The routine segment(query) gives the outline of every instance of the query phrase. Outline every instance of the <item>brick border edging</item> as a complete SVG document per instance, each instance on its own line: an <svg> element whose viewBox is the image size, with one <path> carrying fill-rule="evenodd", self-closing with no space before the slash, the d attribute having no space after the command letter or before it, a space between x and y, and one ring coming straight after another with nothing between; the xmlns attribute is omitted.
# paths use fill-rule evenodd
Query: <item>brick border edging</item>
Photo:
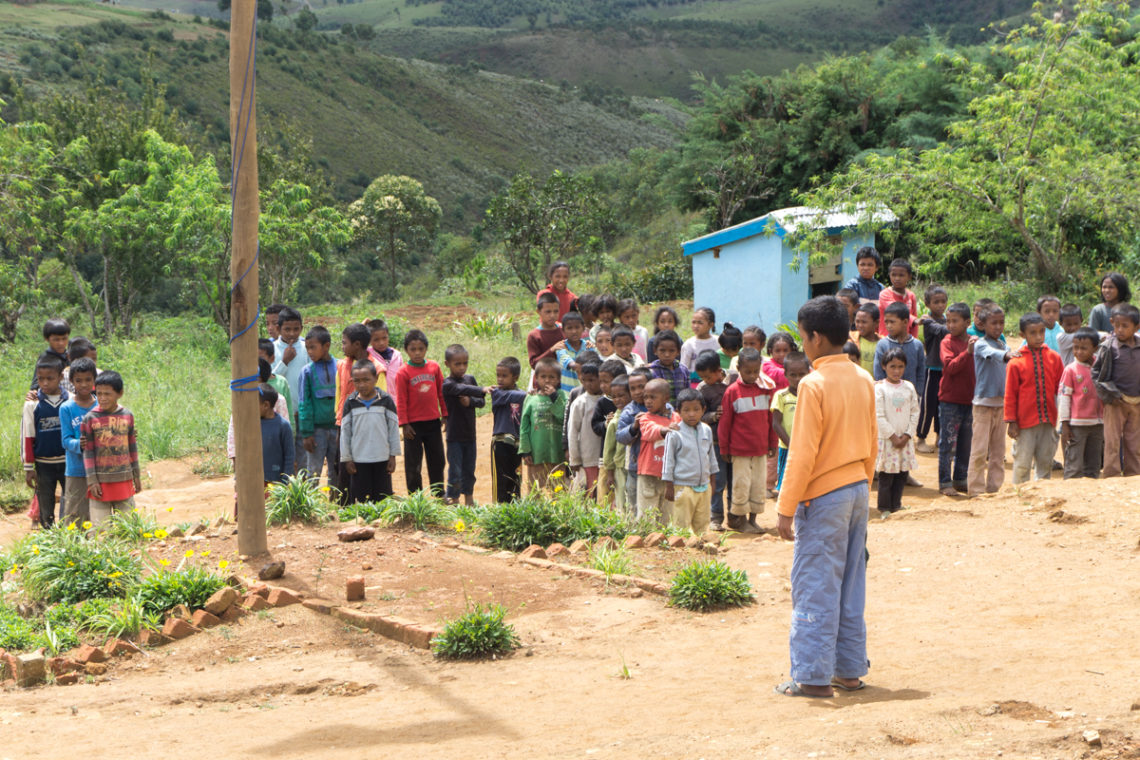
<svg viewBox="0 0 1140 760"><path fill-rule="evenodd" d="M349 607L331 606L328 614L337 619L350 625L367 630L398 642L422 649L430 650L432 642L439 633L439 629L394 616L387 616L376 613L369 613Z"/></svg>
<svg viewBox="0 0 1140 760"><path fill-rule="evenodd" d="M583 577L607 580L605 573L591 568L554 562L549 560L530 557L518 557L521 562L532 566L547 569L555 569ZM647 592L666 597L669 595L670 590L668 585L648 579L618 574L608 576L608 582L621 583L628 585L633 585Z"/></svg>

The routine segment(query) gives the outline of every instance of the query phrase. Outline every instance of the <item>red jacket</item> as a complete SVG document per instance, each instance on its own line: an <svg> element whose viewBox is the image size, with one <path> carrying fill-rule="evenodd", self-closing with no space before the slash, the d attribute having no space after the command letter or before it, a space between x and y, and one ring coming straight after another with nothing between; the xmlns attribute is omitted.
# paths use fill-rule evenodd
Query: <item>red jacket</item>
<svg viewBox="0 0 1140 760"><path fill-rule="evenodd" d="M577 297L573 292L567 289L560 291L555 290L552 285L548 284L548 286L536 294L536 299L545 293L551 293L559 300L559 315L558 320L561 321L565 314L571 310L571 306L573 302Z"/></svg>
<svg viewBox="0 0 1140 760"><path fill-rule="evenodd" d="M773 381L762 373L756 383L746 385L738 379L730 385L723 395L721 407L722 415L717 428L721 453L725 455L750 457L767 455L769 451L778 447L770 407L776 389Z"/></svg>
<svg viewBox="0 0 1140 760"><path fill-rule="evenodd" d="M913 291L906 289L904 294L900 295L891 287L886 287L881 291L878 304L880 315L879 334L884 337L887 333L884 317L888 305L897 302L903 303L908 307L910 314L908 331L910 335L917 338L918 334L918 325L916 321L917 313L917 299Z"/></svg>
<svg viewBox="0 0 1140 760"><path fill-rule="evenodd" d="M975 387L975 366L973 354L968 352L968 337L956 338L949 334L944 337L940 346L940 356L943 367L938 396L939 401L965 405L972 405Z"/></svg>
<svg viewBox="0 0 1140 760"><path fill-rule="evenodd" d="M639 452L637 474L660 478L662 474L665 448L665 439L669 426L674 422L680 422L680 415L674 411L672 418L661 415L647 414L639 421L640 439L641 444Z"/></svg>
<svg viewBox="0 0 1140 760"><path fill-rule="evenodd" d="M1004 421L1016 423L1020 428L1028 428L1043 424L1055 425L1057 420L1056 397L1064 367L1059 355L1046 346L1033 349L1023 347L1019 356L1010 359L1007 365L1006 389L1004 404Z"/></svg>
<svg viewBox="0 0 1140 760"><path fill-rule="evenodd" d="M533 370L539 360L548 357L552 357L556 354L551 348L563 339L563 334L560 327L548 330L538 327L529 333L527 339L527 348L529 363Z"/></svg>
<svg viewBox="0 0 1140 760"><path fill-rule="evenodd" d="M398 404L398 421L401 426L420 421L439 420L448 416L442 391L443 379L439 364L428 359L423 366L414 366L410 362L402 365L397 373L396 380Z"/></svg>

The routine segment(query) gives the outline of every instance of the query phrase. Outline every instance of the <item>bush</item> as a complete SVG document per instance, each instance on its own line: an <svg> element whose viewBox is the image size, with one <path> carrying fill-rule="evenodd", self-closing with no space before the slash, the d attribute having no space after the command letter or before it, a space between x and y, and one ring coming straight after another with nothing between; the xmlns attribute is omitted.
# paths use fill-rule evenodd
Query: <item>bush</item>
<svg viewBox="0 0 1140 760"><path fill-rule="evenodd" d="M5 561L9 569L16 564L26 593L33 599L50 603L72 603L88 599L123 597L140 576L141 567L137 559L130 555L128 547L119 541L88 537L86 532L73 526L57 525L53 528L30 535L9 552Z"/></svg>
<svg viewBox="0 0 1140 760"><path fill-rule="evenodd" d="M270 484L266 505L266 521L268 525L278 525L293 522L325 522L333 512L333 507L327 495L329 487L321 488L317 480L301 476L290 476L287 481Z"/></svg>
<svg viewBox="0 0 1140 760"><path fill-rule="evenodd" d="M583 494L564 491L551 497L539 491L534 491L514 501L489 509L478 518L478 526L485 541L499 548L518 551L532 544L547 545L554 542L569 543L578 539L592 540L606 535L619 540L630 534L632 526L622 515L599 506Z"/></svg>
<svg viewBox="0 0 1140 760"><path fill-rule="evenodd" d="M137 635L142 630L159 630L163 624L161 614L147 609L136 599L119 600L87 617L86 629L105 637L121 637Z"/></svg>
<svg viewBox="0 0 1140 760"><path fill-rule="evenodd" d="M97 616L112 608L118 602L106 599L94 599L73 605L69 604L60 604L47 609L42 615L26 618L22 617L16 609L0 601L0 648L13 652L31 651L41 647L53 654L76 647L84 640L83 631L98 632L92 622Z"/></svg>
<svg viewBox="0 0 1140 760"><path fill-rule="evenodd" d="M454 522L454 512L438 498L422 490L401 498L391 497L381 502L379 519L390 525L405 527L413 527L419 530L425 530L431 527L448 526Z"/></svg>
<svg viewBox="0 0 1140 760"><path fill-rule="evenodd" d="M683 257L676 255L668 255L645 267L627 274L619 269L612 271L612 279L611 290L617 298L635 298L641 303L693 298L692 262L689 257Z"/></svg>
<svg viewBox="0 0 1140 760"><path fill-rule="evenodd" d="M133 510L116 512L112 514L105 525L100 527L111 537L127 543L140 544L154 536L159 527L153 512L144 513L139 507Z"/></svg>
<svg viewBox="0 0 1140 760"><path fill-rule="evenodd" d="M670 605L701 612L735 606L742 606L754 602L750 584L744 570L734 570L720 561L707 562L693 561L681 569L674 578L670 591Z"/></svg>
<svg viewBox="0 0 1140 760"><path fill-rule="evenodd" d="M513 627L505 622L506 610L502 605L489 605L485 607L478 605L460 617L448 622L441 633L433 640L433 652L437 657L453 659L471 659L504 654L518 647L520 643Z"/></svg>
<svg viewBox="0 0 1140 760"><path fill-rule="evenodd" d="M144 612L160 615L179 604L183 604L192 609L201 608L210 596L225 585L225 579L201 567L190 567L172 572L158 572L147 577L133 590L132 599Z"/></svg>

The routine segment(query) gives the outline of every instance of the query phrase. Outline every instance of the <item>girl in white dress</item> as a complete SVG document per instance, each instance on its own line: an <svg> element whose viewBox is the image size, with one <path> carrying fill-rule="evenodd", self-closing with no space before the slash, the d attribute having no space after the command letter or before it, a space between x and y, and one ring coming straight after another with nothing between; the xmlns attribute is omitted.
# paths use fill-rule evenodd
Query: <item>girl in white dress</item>
<svg viewBox="0 0 1140 760"><path fill-rule="evenodd" d="M881 361L886 378L875 383L875 395L878 430L878 454L875 467L878 472L878 509L883 517L902 509L901 501L902 491L910 471L916 466L914 439L920 412L919 400L915 388L909 381L902 379L906 369L907 358L902 350L896 348L886 352Z"/></svg>

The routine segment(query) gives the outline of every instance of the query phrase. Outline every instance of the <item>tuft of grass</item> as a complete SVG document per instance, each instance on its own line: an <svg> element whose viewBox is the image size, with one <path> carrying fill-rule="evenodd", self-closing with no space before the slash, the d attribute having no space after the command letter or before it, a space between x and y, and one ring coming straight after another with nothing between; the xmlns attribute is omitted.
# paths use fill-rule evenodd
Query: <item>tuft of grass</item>
<svg viewBox="0 0 1140 760"><path fill-rule="evenodd" d="M604 573L607 586L614 575L630 575L633 569L633 562L628 550L620 546L612 547L591 548L588 553L587 562L589 567Z"/></svg>
<svg viewBox="0 0 1140 760"><path fill-rule="evenodd" d="M513 626L505 622L507 611L502 605L492 604L485 606L477 604L463 615L446 623L442 633L433 640L433 652L437 657L451 659L475 659L506 654L521 645Z"/></svg>
<svg viewBox="0 0 1140 760"><path fill-rule="evenodd" d="M129 546L120 541L103 537L91 537L74 525L64 526L58 524L52 528L29 535L10 549L4 560L10 573L14 565L26 593L32 599L49 603L73 603L94 598L112 598L125 596L128 588L136 582L141 574L141 564L131 555Z"/></svg>
<svg viewBox="0 0 1140 760"><path fill-rule="evenodd" d="M426 530L433 527L451 526L455 519L455 512L440 499L429 492L421 490L404 497L391 497L384 500L381 505L380 519L390 525L405 527L413 527L418 530Z"/></svg>
<svg viewBox="0 0 1140 760"><path fill-rule="evenodd" d="M213 479L233 475L233 464L223 451L208 449L194 464L191 469L194 474L204 479Z"/></svg>
<svg viewBox="0 0 1140 760"><path fill-rule="evenodd" d="M674 578L670 590L670 605L701 612L749 604L754 601L751 587L744 570L735 570L720 561L706 562L695 560L681 569Z"/></svg>
<svg viewBox="0 0 1140 760"><path fill-rule="evenodd" d="M113 513L101 530L112 538L128 543L139 544L154 537L159 528L156 517L152 511L144 512L140 507L133 510Z"/></svg>
<svg viewBox="0 0 1140 760"><path fill-rule="evenodd" d="M146 608L139 600L130 598L121 600L89 617L86 624L87 630L104 637L133 637L143 630L159 630L162 625L161 613Z"/></svg>
<svg viewBox="0 0 1140 760"><path fill-rule="evenodd" d="M518 551L532 544L545 546L555 542L568 543L578 539L592 540L606 535L620 540L631 533L633 523L624 516L600 506L581 493L564 491L551 496L539 491L534 491L514 501L487 510L477 517L483 541L499 548Z"/></svg>
<svg viewBox="0 0 1140 760"><path fill-rule="evenodd" d="M320 487L318 481L302 476L291 476L284 482L270 484L266 505L266 525L278 525L294 522L316 523L326 521L333 512L334 508L325 490Z"/></svg>
<svg viewBox="0 0 1140 760"><path fill-rule="evenodd" d="M474 315L454 322L455 327L463 330L473 338L494 338L511 334L514 317L508 313Z"/></svg>
<svg viewBox="0 0 1140 760"><path fill-rule="evenodd" d="M143 579L132 592L131 599L143 612L159 616L176 605L183 604L192 609L200 608L208 600L210 596L225 585L225 578L201 567L193 566L171 572L157 572Z"/></svg>

